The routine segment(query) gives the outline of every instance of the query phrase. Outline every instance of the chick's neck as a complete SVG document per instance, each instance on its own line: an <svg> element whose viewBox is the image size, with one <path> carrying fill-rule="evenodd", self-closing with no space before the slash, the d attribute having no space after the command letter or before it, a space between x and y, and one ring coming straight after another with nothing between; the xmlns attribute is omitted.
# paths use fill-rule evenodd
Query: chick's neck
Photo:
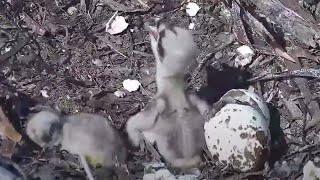
<svg viewBox="0 0 320 180"><path fill-rule="evenodd" d="M156 79L157 89L157 94L159 95L163 95L167 97L168 97L169 104L174 108L180 108L186 106L187 106L188 102L186 97L185 88L185 84L184 80L183 75L178 75L176 76L170 76L158 78Z"/></svg>

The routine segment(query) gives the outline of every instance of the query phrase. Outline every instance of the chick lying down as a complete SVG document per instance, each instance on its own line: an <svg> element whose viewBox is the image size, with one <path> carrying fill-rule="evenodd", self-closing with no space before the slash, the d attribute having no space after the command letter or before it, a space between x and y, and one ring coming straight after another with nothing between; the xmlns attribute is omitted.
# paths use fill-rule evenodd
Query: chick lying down
<svg viewBox="0 0 320 180"><path fill-rule="evenodd" d="M126 162L127 155L127 151L122 138L117 130L111 126L107 119L101 116L93 114L82 113L75 115L61 116L55 112L45 111L41 111L30 118L27 124L26 132L30 139L42 147L49 147L61 145L61 150L65 150L70 153L85 157L91 166L95 167L100 166L108 168L113 168L116 163L123 164Z"/></svg>
<svg viewBox="0 0 320 180"><path fill-rule="evenodd" d="M122 140L119 134L108 122L104 117L96 115L82 113L78 115L72 115L68 116L67 120L63 127L63 137L61 143L61 148L73 154L84 154L89 159L91 164L96 165L100 164L104 166L112 166L118 161L125 164L126 156L126 149ZM90 156L91 153L95 156Z"/></svg>

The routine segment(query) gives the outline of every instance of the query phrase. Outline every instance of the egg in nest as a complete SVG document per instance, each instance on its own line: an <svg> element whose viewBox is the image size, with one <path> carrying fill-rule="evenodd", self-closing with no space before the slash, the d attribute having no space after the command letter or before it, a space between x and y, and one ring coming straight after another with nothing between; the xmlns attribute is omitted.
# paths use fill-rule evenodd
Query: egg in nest
<svg viewBox="0 0 320 180"><path fill-rule="evenodd" d="M246 172L262 170L269 157L271 136L270 134L269 127L270 115L267 107L264 101L256 93L241 89L234 89L227 92L214 106L214 108L210 114L207 121L204 126L206 143L209 151L218 164L224 167L230 167L234 170L242 172Z"/></svg>

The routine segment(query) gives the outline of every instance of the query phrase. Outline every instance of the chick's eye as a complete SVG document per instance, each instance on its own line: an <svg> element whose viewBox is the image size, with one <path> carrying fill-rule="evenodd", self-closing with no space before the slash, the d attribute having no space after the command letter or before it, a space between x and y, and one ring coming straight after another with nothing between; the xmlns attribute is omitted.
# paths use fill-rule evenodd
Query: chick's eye
<svg viewBox="0 0 320 180"><path fill-rule="evenodd" d="M41 136L41 140L46 143L49 143L52 139L52 137L48 134L43 134L45 135Z"/></svg>

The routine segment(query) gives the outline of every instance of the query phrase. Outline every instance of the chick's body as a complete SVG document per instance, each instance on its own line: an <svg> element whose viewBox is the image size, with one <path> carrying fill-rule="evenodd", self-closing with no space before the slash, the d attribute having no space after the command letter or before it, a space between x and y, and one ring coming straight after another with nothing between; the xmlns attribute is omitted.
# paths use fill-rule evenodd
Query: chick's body
<svg viewBox="0 0 320 180"><path fill-rule="evenodd" d="M126 158L127 154L125 146L123 141L120 135L107 121L104 117L97 115L89 114L85 113L81 113L76 115L71 115L67 117L62 131L63 137L61 143L61 149L66 150L71 153L76 154L80 154L84 155L88 159L91 164L95 166L99 164L103 166L112 166L118 161L121 163L125 163Z"/></svg>
<svg viewBox="0 0 320 180"><path fill-rule="evenodd" d="M31 116L31 117L28 122L26 128L26 133L30 139L42 147L49 146L54 146L60 144L61 138L61 131L63 123L62 124L61 117L58 113L53 112L49 111L41 111Z"/></svg>
<svg viewBox="0 0 320 180"><path fill-rule="evenodd" d="M182 108L176 108L168 106L165 110L159 113L158 118L150 132L157 134L155 141L160 152L163 156L166 161L170 162L173 166L180 167L186 167L193 166L200 162L200 155L203 148L205 144L203 133L204 133L203 127L204 123L204 119L194 106L186 102Z"/></svg>
<svg viewBox="0 0 320 180"><path fill-rule="evenodd" d="M91 165L95 166L99 164L105 167L111 167L117 162L116 158L121 164L125 163L127 155L126 147L120 134L107 120L107 119L99 115L84 113L73 115L62 116L55 112L45 111L40 111L31 117L27 123L26 132L30 139L42 147L50 147L60 145L62 150L66 150L70 153L85 156Z"/></svg>
<svg viewBox="0 0 320 180"><path fill-rule="evenodd" d="M127 130L129 137L134 145L138 146L142 138L157 144L159 152L164 158L168 162L177 167L185 168L196 166L201 160L200 156L202 149L205 145L204 130L204 117L202 116L208 109L207 104L194 95L185 91L184 75L189 66L195 62L196 45L191 32L185 29L178 27L171 27L158 22L157 27L149 26L148 28L150 33L151 45L156 61L156 76L157 94L142 111L129 119L127 123Z"/></svg>
<svg viewBox="0 0 320 180"><path fill-rule="evenodd" d="M138 145L141 137L140 133L142 133L145 139L157 145L159 152L164 158L168 162L177 167L185 168L195 166L199 163L201 159L200 157L202 149L205 145L204 132L204 119L200 112L202 109L197 108L198 104L192 104L198 102L191 102L190 100L196 98L189 94L186 93L182 85L184 79L176 78L168 78L162 81L162 89L157 94L142 111L129 119L127 125L127 131L130 138L134 145Z"/></svg>

